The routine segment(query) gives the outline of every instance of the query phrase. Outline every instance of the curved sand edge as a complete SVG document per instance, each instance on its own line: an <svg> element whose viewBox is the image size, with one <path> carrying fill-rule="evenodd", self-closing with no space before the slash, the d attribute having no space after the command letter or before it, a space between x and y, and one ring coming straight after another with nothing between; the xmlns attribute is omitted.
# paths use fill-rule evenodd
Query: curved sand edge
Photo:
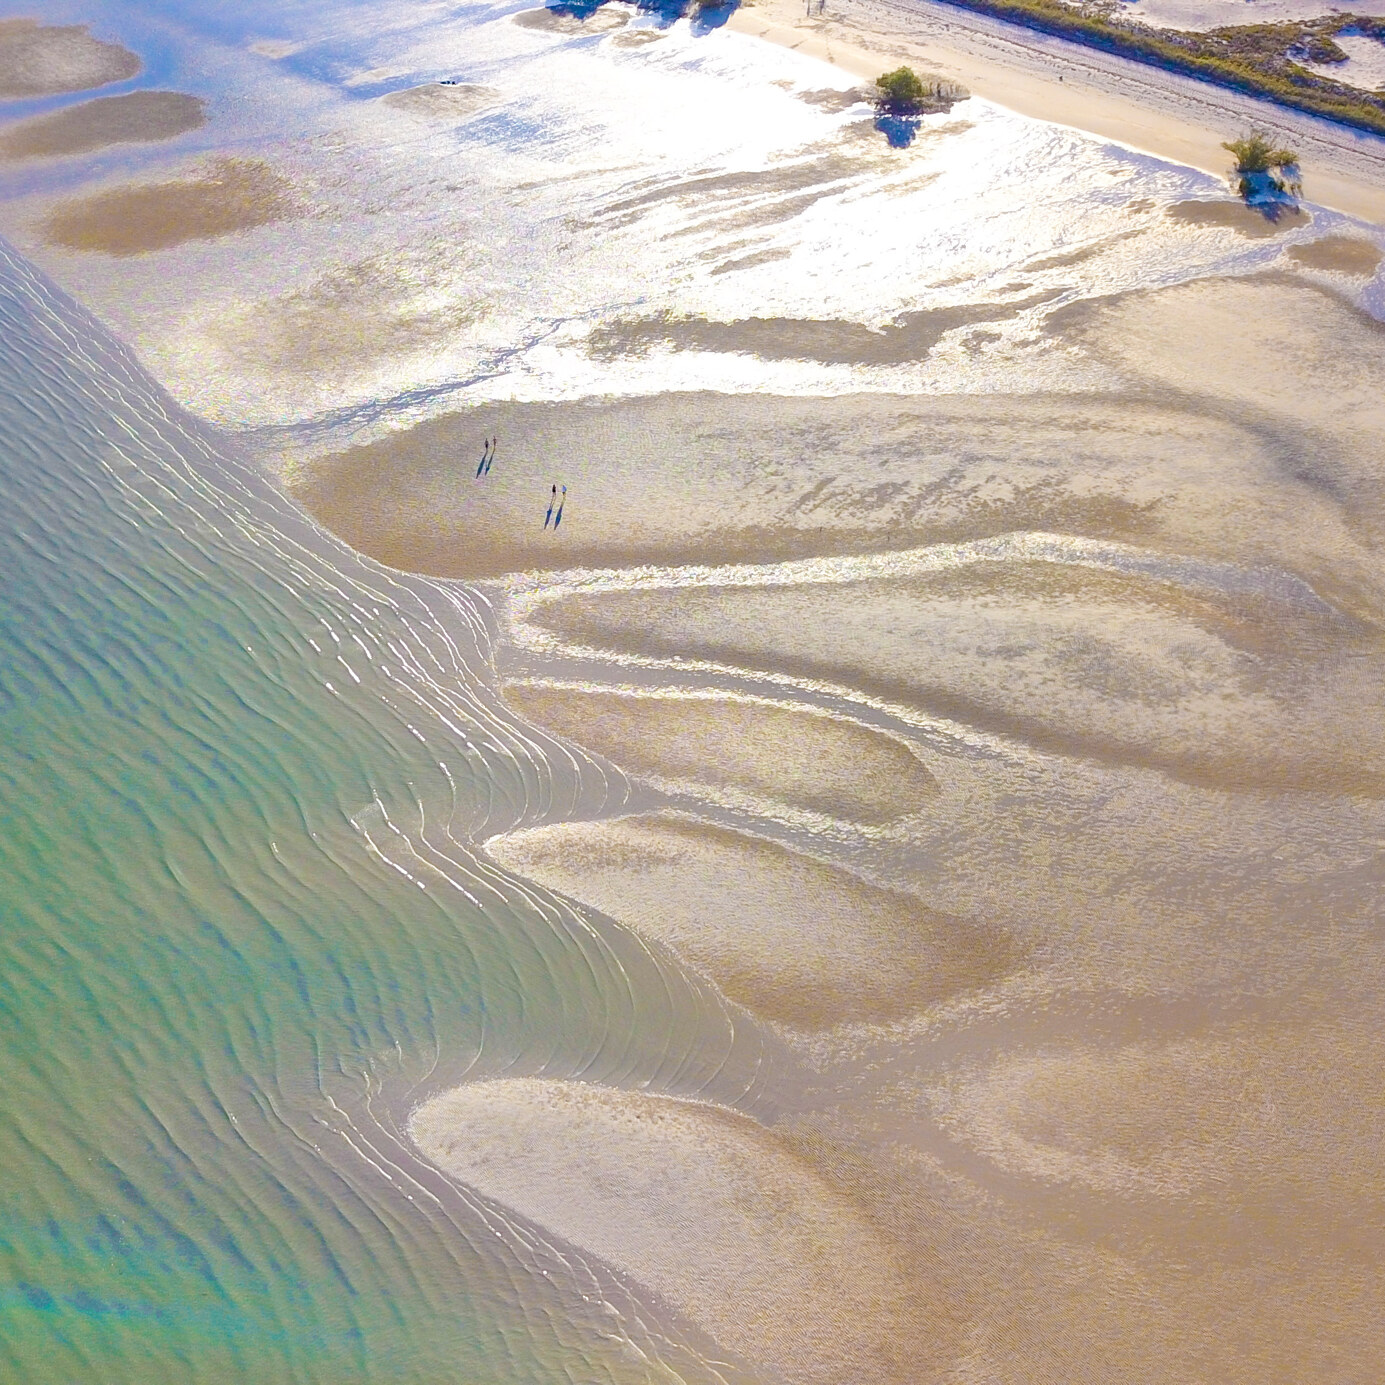
<svg viewBox="0 0 1385 1385"><path fill-rule="evenodd" d="M767 1019L801 1030L824 1030L852 1022L896 1019L993 985L1014 972L1019 960L1015 942L999 930L937 913L916 897L889 890L776 843L674 814L649 814L601 821L551 824L494 838L485 847L502 866L538 883L566 893L646 936L666 944L738 1004Z"/></svg>
<svg viewBox="0 0 1385 1385"><path fill-rule="evenodd" d="M780 1379L825 1385L918 1382L920 1360L941 1364L953 1350L950 1315L936 1312L937 1293L897 1260L895 1249L861 1210L765 1128L725 1108L667 1097L553 1080L507 1079L469 1085L434 1098L414 1112L410 1133L426 1156L448 1173L633 1277L738 1354Z"/></svg>
<svg viewBox="0 0 1385 1385"><path fill-rule="evenodd" d="M921 810L938 792L937 781L907 744L883 731L812 709L721 695L600 689L534 682L509 682L502 689L505 699L520 715L605 757L629 774L649 780L665 791L730 795L773 808L781 806L848 823L877 826Z"/></svg>
<svg viewBox="0 0 1385 1385"><path fill-rule="evenodd" d="M138 56L118 43L103 42L91 36L87 25L60 26L42 25L35 19L23 17L0 19L0 99L23 99L92 89L134 77L143 69Z"/></svg>

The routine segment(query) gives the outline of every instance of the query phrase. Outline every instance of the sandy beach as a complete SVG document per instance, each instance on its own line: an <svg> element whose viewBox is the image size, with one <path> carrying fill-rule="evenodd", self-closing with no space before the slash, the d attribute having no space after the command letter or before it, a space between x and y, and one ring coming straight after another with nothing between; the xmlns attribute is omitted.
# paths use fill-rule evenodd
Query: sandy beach
<svg viewBox="0 0 1385 1385"><path fill-rule="evenodd" d="M799 0L757 0L738 10L729 22L742 31L822 59L867 82L904 61L959 82L975 94L1026 115L1083 130L1165 159L1224 176L1229 162L1221 144L1251 125L1268 128L1301 148L1310 197L1317 202L1372 221L1385 220L1385 141L1221 89L927 0L836 0L822 18L806 18Z"/></svg>

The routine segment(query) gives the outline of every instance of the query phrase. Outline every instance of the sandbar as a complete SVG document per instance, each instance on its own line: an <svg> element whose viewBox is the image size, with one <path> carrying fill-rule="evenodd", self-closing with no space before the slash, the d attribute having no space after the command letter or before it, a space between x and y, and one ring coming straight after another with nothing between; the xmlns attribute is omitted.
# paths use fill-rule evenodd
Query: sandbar
<svg viewBox="0 0 1385 1385"><path fill-rule="evenodd" d="M1306 243L1293 246L1288 250L1288 257L1292 262L1305 268L1322 270L1358 277L1368 277L1374 274L1382 258L1382 250L1374 242L1359 236L1334 234Z"/></svg>
<svg viewBox="0 0 1385 1385"><path fill-rule="evenodd" d="M0 134L0 159L9 161L77 155L119 144L164 141L204 126L206 101L190 95L168 91L141 91L118 96L97 98L59 111L20 122Z"/></svg>
<svg viewBox="0 0 1385 1385"><path fill-rule="evenodd" d="M883 888L770 841L667 813L596 822L554 824L495 838L486 849L507 868L581 900L643 934L665 943L735 1000L761 1016L801 1030L823 1030L847 1022L875 1022L923 1012L938 1002L989 986L1016 969L1016 945L1000 931L937 913L914 896Z"/></svg>
<svg viewBox="0 0 1385 1385"><path fill-rule="evenodd" d="M575 646L670 659L696 659L846 688L1052 753L1159 770L1191 783L1225 787L1316 787L1377 795L1385 791L1385 700L1380 690L1385 663L1374 634L1333 613L1268 604L1258 613L1180 589L1174 572L1133 578L1066 564L997 561L913 577L579 594L541 604L530 617ZM1349 707L1337 705L1347 679L1353 691Z"/></svg>
<svg viewBox="0 0 1385 1385"><path fill-rule="evenodd" d="M425 1154L454 1177L630 1275L770 1378L812 1385L914 1385L920 1359L940 1362L957 1347L955 1313L948 1311L946 1290L903 1262L883 1231L847 1196L757 1122L721 1107L579 1083L532 1079L509 1079L472 1084L430 1100L412 1117L411 1132Z"/></svg>
<svg viewBox="0 0 1385 1385"><path fill-rule="evenodd" d="M198 176L167 182L127 185L58 204L43 221L40 228L47 243L69 249L118 256L145 254L195 240L217 238L276 222L299 214L303 207L289 180L260 160L224 158L215 162Z"/></svg>
<svg viewBox="0 0 1385 1385"><path fill-rule="evenodd" d="M434 82L390 93L378 99L379 104L426 121L442 123L456 123L499 101L501 93L484 85Z"/></svg>
<svg viewBox="0 0 1385 1385"><path fill-rule="evenodd" d="M0 99L21 99L92 89L137 76L143 66L139 58L123 46L93 38L87 25L61 26L42 25L30 18L0 19Z"/></svg>
<svg viewBox="0 0 1385 1385"><path fill-rule="evenodd" d="M522 715L604 756L623 769L674 791L726 790L847 821L882 823L917 810L937 795L937 781L903 741L863 725L813 711L726 697L654 696L529 683L510 683L504 688L505 699Z"/></svg>

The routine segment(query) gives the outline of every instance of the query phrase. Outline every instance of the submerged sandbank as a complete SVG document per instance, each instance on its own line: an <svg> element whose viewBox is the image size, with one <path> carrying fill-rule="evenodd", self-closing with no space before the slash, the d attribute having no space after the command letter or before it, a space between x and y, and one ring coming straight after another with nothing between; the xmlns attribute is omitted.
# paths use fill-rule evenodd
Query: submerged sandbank
<svg viewBox="0 0 1385 1385"><path fill-rule="evenodd" d="M465 247L446 246L415 257L378 255L327 268L303 286L278 296L233 307L217 318L197 346L204 357L234 370L271 371L280 377L306 381L348 379L370 370L382 360L426 352L473 320L483 306L469 301L441 301L433 280L446 276Z"/></svg>
<svg viewBox="0 0 1385 1385"><path fill-rule="evenodd" d="M1316 269L1358 277L1368 277L1374 274L1382 259L1382 250L1375 243L1360 236L1332 234L1313 241L1291 247L1288 252L1289 261L1306 268Z"/></svg>
<svg viewBox="0 0 1385 1385"><path fill-rule="evenodd" d="M92 89L137 76L143 66L139 58L120 44L101 41L91 35L87 25L59 26L42 25L36 20L24 17L0 19L0 99L21 99Z"/></svg>
<svg viewBox="0 0 1385 1385"><path fill-rule="evenodd" d="M915 897L888 889L764 839L669 814L597 822L553 824L492 839L487 848L504 866L579 899L645 935L658 939L716 982L727 996L763 1016L797 1028L820 1029L851 1021L880 1021L918 1013L938 1002L994 983L1016 968L1017 948L1002 932L936 913Z"/></svg>
<svg viewBox="0 0 1385 1385"><path fill-rule="evenodd" d="M1278 207L1263 209L1252 207L1239 200L1227 198L1217 200L1195 199L1182 201L1169 207L1166 214L1172 219L1194 227L1230 228L1249 238L1267 238L1302 227L1310 221L1309 214L1299 207Z"/></svg>
<svg viewBox="0 0 1385 1385"><path fill-rule="evenodd" d="M43 221L40 229L47 243L69 249L119 256L137 255L165 249L190 241L234 234L300 214L304 207L290 181L261 160L226 158L215 161L198 176L165 182L122 186L58 204Z"/></svg>
<svg viewBox="0 0 1385 1385"><path fill-rule="evenodd" d="M854 822L883 823L918 810L937 793L937 783L916 754L895 737L854 722L805 709L723 697L656 695L512 682L504 687L505 700L524 716L600 754L627 771L673 791L726 793Z"/></svg>
<svg viewBox="0 0 1385 1385"><path fill-rule="evenodd" d="M206 101L190 95L168 91L141 91L113 97L98 98L59 111L20 122L0 134L0 160L19 160L77 155L125 143L164 141L204 126Z"/></svg>

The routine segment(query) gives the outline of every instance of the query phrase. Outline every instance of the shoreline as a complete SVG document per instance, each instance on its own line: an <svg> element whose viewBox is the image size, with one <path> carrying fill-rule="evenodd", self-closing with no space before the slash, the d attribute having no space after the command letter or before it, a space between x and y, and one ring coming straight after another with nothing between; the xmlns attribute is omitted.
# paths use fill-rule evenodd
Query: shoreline
<svg viewBox="0 0 1385 1385"><path fill-rule="evenodd" d="M806 21L795 0L755 0L753 8L736 10L727 27L825 61L853 76L869 80L905 60L965 86L974 95L1025 116L1109 139L1128 148L1224 178L1230 161L1220 144L1252 124L1264 125L1302 149L1306 184L1305 201L1372 222L1385 222L1385 140L1207 83L964 10L919 0L839 0L824 18Z"/></svg>

